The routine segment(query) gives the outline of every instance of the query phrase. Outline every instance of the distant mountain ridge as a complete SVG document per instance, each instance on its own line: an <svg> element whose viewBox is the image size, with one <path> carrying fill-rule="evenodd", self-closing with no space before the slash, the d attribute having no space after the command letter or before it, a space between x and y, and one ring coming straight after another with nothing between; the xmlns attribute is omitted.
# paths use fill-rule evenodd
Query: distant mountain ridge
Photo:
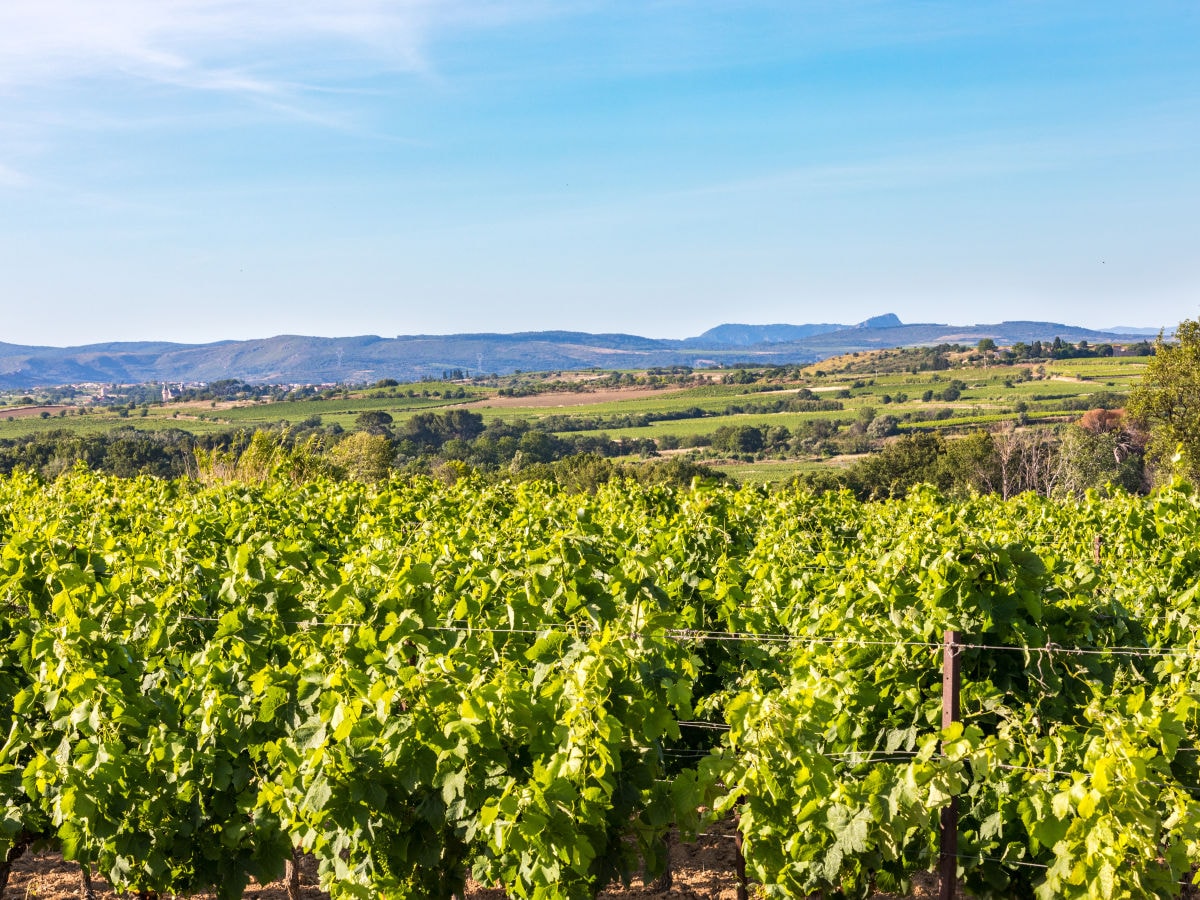
<svg viewBox="0 0 1200 900"><path fill-rule="evenodd" d="M1051 340L1102 342L1138 341L1147 338L1144 328L1121 332L1092 330L1058 323L1022 321L980 325L906 324L891 313L853 325L832 324L772 325L722 324L694 338L672 340L617 333L599 334L568 331L434 335L402 335L392 338L369 335L335 338L283 335L263 339L195 344L150 341L105 343L65 348L0 343L0 388L19 389L74 383L208 382L231 377L264 384L365 383L385 378L408 380L442 376L445 371L506 374L518 370L526 371L629 368L682 365L697 367L742 362L764 364L808 363L845 352L893 347L975 342L990 337L1002 346L1018 341Z"/></svg>
<svg viewBox="0 0 1200 900"><path fill-rule="evenodd" d="M859 323L854 327L860 329L875 329L901 327L903 324L897 315L891 313L873 317Z"/></svg>
<svg viewBox="0 0 1200 900"><path fill-rule="evenodd" d="M783 343L798 341L811 336L845 329L846 325L834 324L810 324L800 325L778 324L765 325L723 324L707 331L697 337L685 339L684 343L691 346L704 347L747 347L759 344Z"/></svg>
<svg viewBox="0 0 1200 900"><path fill-rule="evenodd" d="M1115 333L1138 335L1149 337L1157 337L1161 330L1165 337L1169 337L1173 335L1175 331L1174 327L1153 328L1121 326L1111 327L1103 330Z"/></svg>

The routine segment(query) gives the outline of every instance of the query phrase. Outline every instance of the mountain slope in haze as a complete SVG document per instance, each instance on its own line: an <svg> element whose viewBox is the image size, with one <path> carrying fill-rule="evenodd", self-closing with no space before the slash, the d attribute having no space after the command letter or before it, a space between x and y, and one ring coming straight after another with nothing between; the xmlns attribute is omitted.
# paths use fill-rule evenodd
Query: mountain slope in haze
<svg viewBox="0 0 1200 900"><path fill-rule="evenodd" d="M1152 328L1138 327L1117 326L1112 328L1102 329L1109 332L1124 334L1139 335L1151 338L1157 337L1161 331L1165 338L1169 338L1175 334L1175 327Z"/></svg>
<svg viewBox="0 0 1200 900"><path fill-rule="evenodd" d="M780 324L760 325L738 324L723 324L707 331L696 337L685 339L684 344L697 347L747 347L763 344L795 342L814 335L842 330L848 326L837 324L812 324L796 325Z"/></svg>
<svg viewBox="0 0 1200 900"><path fill-rule="evenodd" d="M29 347L0 343L0 388L18 389L67 383L204 382L233 377L254 382L294 384L345 382L360 383L387 377L409 380L441 376L444 371L458 369L478 373L509 373L515 370L606 368L639 368L693 363L695 352L679 353L681 343L629 335L593 335L575 332L539 332L519 334L410 335L393 338L366 336L327 338L287 335L248 341L227 341L203 345L163 344L109 344L67 348Z"/></svg>
<svg viewBox="0 0 1200 900"><path fill-rule="evenodd" d="M761 344L796 343L817 335L833 333L850 329L873 329L898 327L904 324L893 312L868 319L853 326L829 323L795 325L787 324L754 325L748 324L723 324L709 330L696 337L686 339L683 343L688 346L720 348L741 347L752 347Z"/></svg>
<svg viewBox="0 0 1200 900"><path fill-rule="evenodd" d="M475 374L596 368L613 369L682 365L701 366L743 362L762 364L806 363L854 350L953 343L973 344L987 336L1002 346L1016 341L1087 340L1093 343L1142 340L1145 334L1105 332L1046 322L1005 322L989 325L904 324L892 313L851 326L829 324L771 325L724 324L688 340L657 339L628 334L595 334L565 331L439 335L363 336L334 338L282 335L263 339L196 344L160 342L113 342L70 348L0 344L0 388L19 389L73 383L208 382L226 378L281 384L366 383L385 378L417 380L457 369Z"/></svg>
<svg viewBox="0 0 1200 900"><path fill-rule="evenodd" d="M901 327L903 324L897 315L891 313L872 317L859 323L854 327L858 329L879 329Z"/></svg>

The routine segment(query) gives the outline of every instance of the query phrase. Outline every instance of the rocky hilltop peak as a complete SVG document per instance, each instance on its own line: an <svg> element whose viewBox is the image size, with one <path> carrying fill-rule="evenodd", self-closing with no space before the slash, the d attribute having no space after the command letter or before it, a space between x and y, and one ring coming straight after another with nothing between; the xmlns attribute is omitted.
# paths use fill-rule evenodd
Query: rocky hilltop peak
<svg viewBox="0 0 1200 900"><path fill-rule="evenodd" d="M882 315L871 317L857 324L854 328L867 329L875 329L901 327L903 326L902 321L894 313L889 313Z"/></svg>

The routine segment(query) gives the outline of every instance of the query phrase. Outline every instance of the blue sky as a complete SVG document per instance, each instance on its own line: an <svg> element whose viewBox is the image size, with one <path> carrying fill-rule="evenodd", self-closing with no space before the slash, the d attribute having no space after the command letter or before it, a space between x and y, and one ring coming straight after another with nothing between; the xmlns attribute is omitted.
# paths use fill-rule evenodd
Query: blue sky
<svg viewBox="0 0 1200 900"><path fill-rule="evenodd" d="M684 338L722 322L851 322L889 311L908 321L974 322L1044 319L1096 326L1169 326L1200 311L1200 3L1178 2L870 2L858 0L592 2L556 0L4 0L0 19L0 341L59 345L114 340L205 341L289 333L332 335L574 329Z"/></svg>

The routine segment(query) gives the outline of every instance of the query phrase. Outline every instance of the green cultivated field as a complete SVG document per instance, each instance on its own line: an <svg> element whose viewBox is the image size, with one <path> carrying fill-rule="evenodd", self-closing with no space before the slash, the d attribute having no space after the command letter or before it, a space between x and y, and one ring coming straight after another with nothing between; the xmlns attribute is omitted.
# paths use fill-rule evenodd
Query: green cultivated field
<svg viewBox="0 0 1200 900"><path fill-rule="evenodd" d="M778 413L770 414L758 413L657 422L643 427L605 428L572 433L586 435L597 435L606 434L614 438L656 438L669 435L679 437L708 434L723 426L736 426L745 425L767 427L783 426L793 429L802 422L820 419L854 419L854 407L839 411L825 411L810 413Z"/></svg>
<svg viewBox="0 0 1200 900"><path fill-rule="evenodd" d="M717 465L712 467L723 472L740 484L771 484L785 482L807 471L828 467L832 463L790 459L788 460L765 460L760 462Z"/></svg>

